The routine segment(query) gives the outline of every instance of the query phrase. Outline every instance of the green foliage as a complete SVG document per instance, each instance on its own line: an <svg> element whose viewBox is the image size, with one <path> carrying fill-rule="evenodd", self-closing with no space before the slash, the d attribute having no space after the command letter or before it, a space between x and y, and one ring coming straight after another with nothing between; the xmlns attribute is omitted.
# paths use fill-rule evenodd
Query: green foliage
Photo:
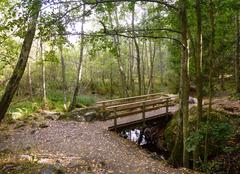
<svg viewBox="0 0 240 174"><path fill-rule="evenodd" d="M53 62L58 63L59 63L59 58L54 50L49 50L51 51L46 51L44 55L45 57L45 61Z"/></svg>
<svg viewBox="0 0 240 174"><path fill-rule="evenodd" d="M240 100L240 93L235 93L230 96L232 100L233 99L236 100Z"/></svg>
<svg viewBox="0 0 240 174"><path fill-rule="evenodd" d="M187 150L190 152L195 150L197 146L202 145L203 147L206 134L207 132L208 136L208 142L210 146L214 146L217 145L220 150L223 150L226 143L233 135L233 130L232 126L228 123L226 123L219 121L213 120L209 122L201 122L201 124L199 130L197 131L192 132L187 140Z"/></svg>
<svg viewBox="0 0 240 174"><path fill-rule="evenodd" d="M170 93L178 93L179 89L179 75L177 74L176 73L174 70L170 70L166 72L165 77L165 85L166 85L169 92Z"/></svg>
<svg viewBox="0 0 240 174"><path fill-rule="evenodd" d="M8 113L9 118L7 119L23 119L27 117L38 110L39 109L41 108L41 103L40 99L36 98L37 99L31 100L33 101L27 100L20 102L18 102L10 106Z"/></svg>
<svg viewBox="0 0 240 174"><path fill-rule="evenodd" d="M82 96L77 96L76 101L76 103L84 106L90 106L95 104L96 102L95 98L94 98L90 96L84 95L80 95Z"/></svg>

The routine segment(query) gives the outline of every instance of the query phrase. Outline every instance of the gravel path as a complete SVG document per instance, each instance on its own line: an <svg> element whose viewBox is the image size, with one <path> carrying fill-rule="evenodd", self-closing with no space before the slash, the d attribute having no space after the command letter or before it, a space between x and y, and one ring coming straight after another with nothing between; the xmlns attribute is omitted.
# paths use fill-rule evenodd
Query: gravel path
<svg viewBox="0 0 240 174"><path fill-rule="evenodd" d="M43 128L27 126L17 129L11 129L6 132L9 134L8 138L3 138L4 132L0 132L0 149L8 148L15 151L20 151L23 149L30 149L40 158L52 156L57 157L60 162L62 158L80 159L103 165L104 170L99 170L94 173L108 173L145 174L160 173L158 174L167 173L165 174L174 173L186 173L186 170L182 170L170 168L165 162L152 158L150 154L133 143L120 137L115 133L107 130L107 122L84 123L71 121L66 122L64 121L56 121L48 120L46 123L49 127Z"/></svg>

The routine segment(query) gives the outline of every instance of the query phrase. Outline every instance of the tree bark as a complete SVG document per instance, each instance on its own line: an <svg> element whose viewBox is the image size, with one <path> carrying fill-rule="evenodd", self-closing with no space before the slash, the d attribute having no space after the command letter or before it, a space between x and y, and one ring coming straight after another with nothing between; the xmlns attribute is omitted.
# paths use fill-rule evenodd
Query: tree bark
<svg viewBox="0 0 240 174"><path fill-rule="evenodd" d="M183 45L182 50L181 63L180 82L180 117L182 117L183 123L183 127L182 125L183 131L183 166L188 168L189 166L189 154L186 147L186 141L189 135L189 127L188 123L189 111L189 101L188 103L189 97L189 58L188 53L189 55L188 44L188 32L187 13L186 2L185 0L181 0L180 3L180 17L182 36L182 43Z"/></svg>
<svg viewBox="0 0 240 174"><path fill-rule="evenodd" d="M42 39L40 39L40 51L41 67L42 83L42 96L43 104L43 108L46 108L47 99L46 94L46 74L45 63L45 59L43 53L43 46Z"/></svg>
<svg viewBox="0 0 240 174"><path fill-rule="evenodd" d="M28 27L27 31L25 35L20 54L18 61L15 67L11 77L7 85L4 93L1 99L0 104L0 119L1 121L4 117L7 111L15 93L18 87L22 77L25 70L28 59L32 44L35 34L37 21L41 7L41 0L34 0L32 4L30 9L30 13L32 16L28 25Z"/></svg>
<svg viewBox="0 0 240 174"><path fill-rule="evenodd" d="M131 41L133 40L129 40L129 72L130 70L129 75L130 80L131 92L131 96L134 96L135 94L135 87L133 75L134 71L134 60L133 47L133 43Z"/></svg>
<svg viewBox="0 0 240 174"><path fill-rule="evenodd" d="M77 72L76 84L74 92L71 103L68 109L68 111L72 111L75 108L76 104L76 100L79 90L80 86L80 82L82 74L82 67L83 59L84 43L84 35L82 34L81 36L80 49L80 53ZM84 32L85 15L85 3L83 6L83 15L81 23L81 33L85 33Z"/></svg>
<svg viewBox="0 0 240 174"><path fill-rule="evenodd" d="M150 72L149 76L148 89L148 94L152 92L153 86L154 71L153 71L155 59L156 47L155 41L154 44L153 49L150 43L150 51L149 49L150 53Z"/></svg>
<svg viewBox="0 0 240 174"><path fill-rule="evenodd" d="M204 153L204 163L207 164L208 158L208 119L211 113L212 109L212 104L213 86L213 61L215 57L215 25L214 10L214 5L212 0L210 0L209 7L210 5L209 10L210 21L211 31L210 43L209 52L209 88L209 103L208 107L207 122L207 126L205 134L205 138Z"/></svg>
<svg viewBox="0 0 240 174"><path fill-rule="evenodd" d="M33 92L32 83L31 70L31 64L32 63L28 62L28 78L29 92L30 98L32 101L33 97Z"/></svg>
<svg viewBox="0 0 240 174"><path fill-rule="evenodd" d="M122 97L127 97L129 96L127 83L126 76L124 69L123 64L121 60L121 51L119 45L119 36L115 35L117 36L113 36L113 38L114 46L117 52L116 53L116 57L118 65L118 68L120 76L122 89ZM117 28L119 27L118 16L116 8L114 12L115 14L115 19ZM114 28L113 26L113 22L110 12L108 12L108 15L110 20L110 24L112 29Z"/></svg>
<svg viewBox="0 0 240 174"><path fill-rule="evenodd" d="M145 78L146 80L145 75L146 70L147 72L146 67L148 66L147 63L148 65L147 58L147 47L146 42L143 42L142 49L141 57L142 67L142 74L141 72L142 78L142 89L143 87L142 92L142 94L146 94L146 89ZM144 48L145 49L145 58L144 56ZM146 60L145 62L144 57Z"/></svg>
<svg viewBox="0 0 240 174"><path fill-rule="evenodd" d="M141 72L141 62L140 53L139 46L137 40L135 36L135 31L134 33L135 28L134 19L135 21L134 17L135 19L135 5L134 5L132 13L132 28L133 32L132 32L134 44L135 45L136 53L137 68L138 84L138 95L141 95L142 93L142 87Z"/></svg>
<svg viewBox="0 0 240 174"><path fill-rule="evenodd" d="M236 44L236 49L235 64L235 73L236 89L236 93L240 93L240 24L239 20L240 22L239 11L240 11L239 9L236 13L236 37L237 35Z"/></svg>
<svg viewBox="0 0 240 174"><path fill-rule="evenodd" d="M197 95L197 102L198 100L197 107L197 114L196 131L200 130L199 129L199 124L201 120L202 116L202 101L203 97L202 88L202 26L201 9L201 5L200 0L196 0L196 8L197 26L197 33L196 52L196 63L195 67L196 71L196 77ZM194 161L193 162L193 168L196 169L197 167L198 162L199 158L199 147L198 144L193 154Z"/></svg>
<svg viewBox="0 0 240 174"><path fill-rule="evenodd" d="M62 75L62 83L63 99L64 109L66 112L67 108L67 96L66 92L67 90L66 75L66 69L64 57L63 53L63 49L62 45L59 47L61 59L61 67L62 73L61 71Z"/></svg>

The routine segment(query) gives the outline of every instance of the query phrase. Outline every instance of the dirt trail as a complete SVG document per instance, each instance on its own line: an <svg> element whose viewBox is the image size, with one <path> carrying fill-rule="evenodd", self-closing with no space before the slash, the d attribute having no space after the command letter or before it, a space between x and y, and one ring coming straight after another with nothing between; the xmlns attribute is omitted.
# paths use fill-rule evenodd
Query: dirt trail
<svg viewBox="0 0 240 174"><path fill-rule="evenodd" d="M8 148L16 152L24 154L26 149L37 156L40 160L54 158L59 163L63 165L67 165L66 160L70 161L76 159L84 160L94 164L99 164L102 166L97 170L93 173L114 173L143 174L160 173L158 174L167 173L165 174L174 173L187 173L187 171L183 169L174 169L168 166L166 162L153 159L150 154L143 149L125 139L119 137L116 133L108 131L106 122L83 123L79 122L69 121L70 122L61 121L47 120L45 128L26 126L18 129L11 129L6 131L9 135L5 138L4 131L0 133L0 149Z"/></svg>

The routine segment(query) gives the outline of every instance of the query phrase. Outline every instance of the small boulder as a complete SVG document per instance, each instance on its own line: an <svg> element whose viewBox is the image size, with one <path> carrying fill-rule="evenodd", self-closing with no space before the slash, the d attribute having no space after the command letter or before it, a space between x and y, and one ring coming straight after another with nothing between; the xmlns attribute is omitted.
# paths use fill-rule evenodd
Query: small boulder
<svg viewBox="0 0 240 174"><path fill-rule="evenodd" d="M40 173L41 174L64 174L64 172L61 168L51 165L47 165L49 166L45 166L41 168Z"/></svg>
<svg viewBox="0 0 240 174"><path fill-rule="evenodd" d="M93 112L88 112L83 115L85 116L83 116L85 121L88 122L92 122L90 121L96 120L97 114L96 112L92 111Z"/></svg>
<svg viewBox="0 0 240 174"><path fill-rule="evenodd" d="M15 126L14 129L18 129L26 126L26 124L22 122L18 122Z"/></svg>
<svg viewBox="0 0 240 174"><path fill-rule="evenodd" d="M197 99L190 96L189 99L189 104L197 104Z"/></svg>
<svg viewBox="0 0 240 174"><path fill-rule="evenodd" d="M39 128L45 128L50 127L45 123L43 123L39 125Z"/></svg>

